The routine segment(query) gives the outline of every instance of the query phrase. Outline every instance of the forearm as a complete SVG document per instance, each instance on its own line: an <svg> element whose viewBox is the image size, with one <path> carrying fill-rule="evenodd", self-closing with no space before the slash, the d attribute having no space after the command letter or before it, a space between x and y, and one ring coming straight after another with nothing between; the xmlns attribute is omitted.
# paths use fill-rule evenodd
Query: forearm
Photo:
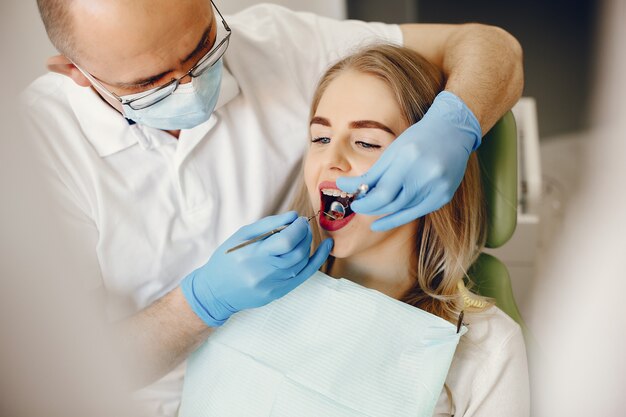
<svg viewBox="0 0 626 417"><path fill-rule="evenodd" d="M163 376L180 363L204 341L212 330L191 310L183 295L181 289L177 288L134 316L120 323L117 329L123 345L123 357L130 365L137 378L135 382L136 387L144 386Z"/></svg>
<svg viewBox="0 0 626 417"><path fill-rule="evenodd" d="M463 100L476 116L484 134L496 123L499 118L515 104L521 95L523 87L522 49L516 39L505 31L497 27L478 24L450 25L410 24L401 26L404 38L405 46L414 49L443 70L446 81L445 89L452 92Z"/></svg>

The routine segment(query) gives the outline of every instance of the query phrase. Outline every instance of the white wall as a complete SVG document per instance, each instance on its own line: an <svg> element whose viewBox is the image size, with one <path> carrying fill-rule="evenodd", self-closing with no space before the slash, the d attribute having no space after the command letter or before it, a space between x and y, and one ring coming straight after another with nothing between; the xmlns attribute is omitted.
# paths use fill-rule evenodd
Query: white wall
<svg viewBox="0 0 626 417"><path fill-rule="evenodd" d="M0 0L0 40L2 47L2 54L8 65L13 67L10 72L14 72L9 88L19 92L35 78L45 72L45 59L49 56L56 53L48 39L38 13L35 0ZM6 67L1 70L8 71Z"/></svg>
<svg viewBox="0 0 626 417"><path fill-rule="evenodd" d="M222 13L231 14L250 6L263 2L279 4L294 10L301 11L309 11L314 13L331 17L338 19L345 19L346 15L346 4L345 0L270 0L263 1L253 0L216 0L216 4Z"/></svg>

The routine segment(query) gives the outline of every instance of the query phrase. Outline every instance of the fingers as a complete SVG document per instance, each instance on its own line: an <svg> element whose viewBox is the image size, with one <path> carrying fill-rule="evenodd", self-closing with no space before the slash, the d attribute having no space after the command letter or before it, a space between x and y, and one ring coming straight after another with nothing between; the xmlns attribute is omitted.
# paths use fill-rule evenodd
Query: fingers
<svg viewBox="0 0 626 417"><path fill-rule="evenodd" d="M403 225L421 216L419 215L413 215L417 211L412 208L410 209L406 209L401 211L384 217L374 222L370 228L374 231L386 231Z"/></svg>
<svg viewBox="0 0 626 417"><path fill-rule="evenodd" d="M355 192L361 184L367 184L370 189L375 186L385 171L388 165L387 159L383 156L364 174L357 177L339 177L336 182L338 187L344 192L353 193Z"/></svg>
<svg viewBox="0 0 626 417"><path fill-rule="evenodd" d="M269 237L263 241L260 246L268 254L274 256L279 256L288 254L294 250L302 241L308 238L312 234L309 223L305 217L298 218L286 228L280 232Z"/></svg>
<svg viewBox="0 0 626 417"><path fill-rule="evenodd" d="M241 228L234 236L238 240L242 241L254 238L264 233L266 233L278 227L293 223L298 217L297 211L290 211L279 215L269 216Z"/></svg>
<svg viewBox="0 0 626 417"><path fill-rule="evenodd" d="M408 207L401 209L394 213L377 220L372 224L371 229L374 231L385 231L400 226L437 210L446 204L450 202L454 194L449 192L447 187L441 187L426 190L424 199L415 204L412 204Z"/></svg>
<svg viewBox="0 0 626 417"><path fill-rule="evenodd" d="M332 249L334 242L330 239L325 239L320 245L312 257L308 261L306 265L295 277L288 280L285 283L280 289L276 289L282 293L276 297L280 297L285 294L286 294L294 289L305 281L317 271L318 271L327 259Z"/></svg>
<svg viewBox="0 0 626 417"><path fill-rule="evenodd" d="M405 208L410 205L411 201L410 197L403 188L395 199L389 203L376 210L365 212L359 212L367 215L376 216L391 214L399 211Z"/></svg>
<svg viewBox="0 0 626 417"><path fill-rule="evenodd" d="M311 245L313 237L312 233L307 233L306 237L292 250L290 252L277 256L271 257L271 265L280 269L287 269L292 268L303 260L308 261L311 250ZM296 271L299 271L305 266L303 265Z"/></svg>
<svg viewBox="0 0 626 417"><path fill-rule="evenodd" d="M390 167L381 177L375 187L362 198L351 203L351 208L354 212L362 214L371 215L382 210L385 213L389 213L387 206L397 199L401 193L404 181L403 180L406 170L402 165L398 164Z"/></svg>

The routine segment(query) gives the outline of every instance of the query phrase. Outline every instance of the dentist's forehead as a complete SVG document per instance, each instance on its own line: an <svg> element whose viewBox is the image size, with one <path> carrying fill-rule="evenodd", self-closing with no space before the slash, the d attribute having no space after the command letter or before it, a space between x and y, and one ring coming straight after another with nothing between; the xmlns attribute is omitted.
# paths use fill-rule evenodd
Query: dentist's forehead
<svg viewBox="0 0 626 417"><path fill-rule="evenodd" d="M77 54L83 62L114 79L127 78L153 71L155 67L172 65L171 62L178 61L193 48L211 20L213 13L210 0L73 0L70 10ZM133 74L118 73L122 69Z"/></svg>

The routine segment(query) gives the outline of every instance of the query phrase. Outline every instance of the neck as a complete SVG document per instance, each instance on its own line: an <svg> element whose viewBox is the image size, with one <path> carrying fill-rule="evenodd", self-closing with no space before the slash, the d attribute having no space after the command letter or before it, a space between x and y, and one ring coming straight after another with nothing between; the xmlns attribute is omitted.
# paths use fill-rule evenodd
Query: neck
<svg viewBox="0 0 626 417"><path fill-rule="evenodd" d="M374 248L345 258L336 258L330 272L332 276L346 278L365 287L377 290L393 298L399 299L413 286L414 280L411 275L410 259L414 254L413 233L401 239L397 237L383 245L378 245Z"/></svg>
<svg viewBox="0 0 626 417"><path fill-rule="evenodd" d="M180 133L182 131L178 130L166 130L164 131L168 133L177 139L179 139Z"/></svg>

